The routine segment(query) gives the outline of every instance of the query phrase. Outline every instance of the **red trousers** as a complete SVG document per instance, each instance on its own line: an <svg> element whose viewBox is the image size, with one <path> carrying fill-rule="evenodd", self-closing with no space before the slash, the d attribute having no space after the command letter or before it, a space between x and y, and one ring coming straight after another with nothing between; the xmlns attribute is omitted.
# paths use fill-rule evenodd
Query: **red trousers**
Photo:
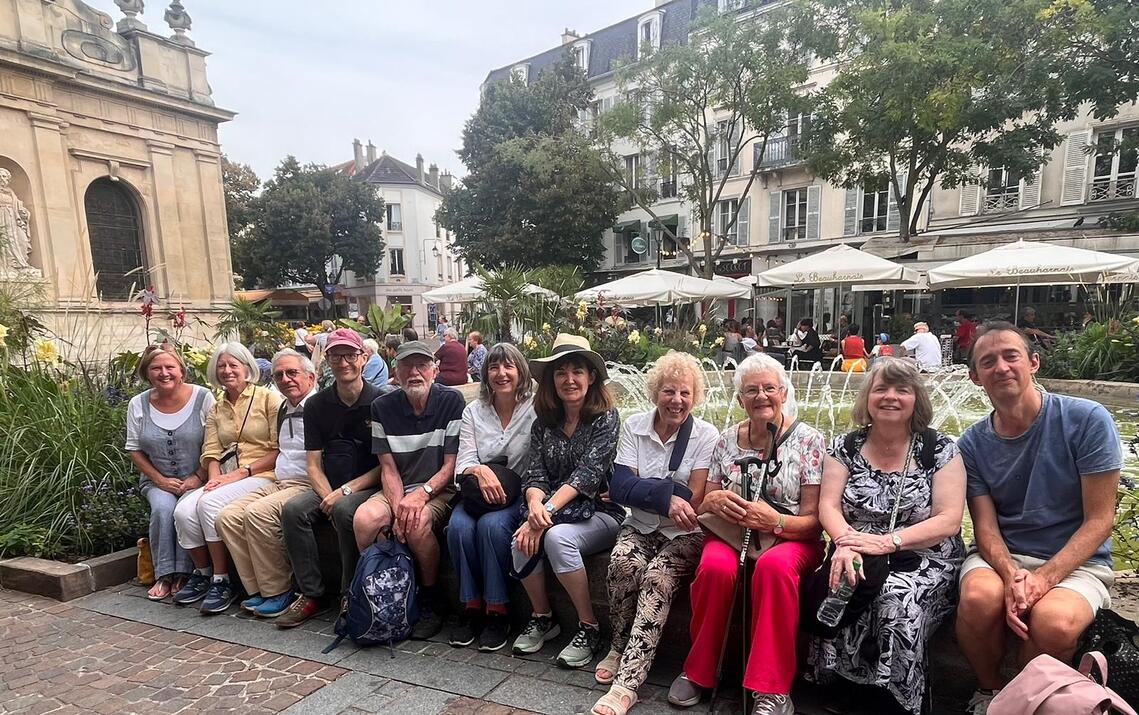
<svg viewBox="0 0 1139 715"><path fill-rule="evenodd" d="M801 578L818 568L824 557L823 542L783 541L762 554L753 566L749 611L751 626L750 649L743 684L749 690L762 693L789 694L797 667L796 645L800 611L799 592ZM716 684L716 669L726 634L728 617L738 572L738 551L717 537L708 534L691 589L692 622L690 627L692 647L684 665L684 671L690 681L706 689ZM736 612L734 620L743 615Z"/></svg>

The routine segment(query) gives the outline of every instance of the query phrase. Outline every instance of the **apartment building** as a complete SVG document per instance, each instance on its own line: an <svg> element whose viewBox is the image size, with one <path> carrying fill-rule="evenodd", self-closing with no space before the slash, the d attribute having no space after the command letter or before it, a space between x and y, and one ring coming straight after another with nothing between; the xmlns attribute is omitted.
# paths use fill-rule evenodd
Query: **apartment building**
<svg viewBox="0 0 1139 715"><path fill-rule="evenodd" d="M1101 217L1139 209L1135 191L1136 151L1112 152L1115 142L1139 133L1139 107L1131 103L1109 122L1098 122L1087 115L1059 127L1066 138L1034 177L1014 177L999 167L977 167L987 185L935 190L920 211L919 234L906 244L897 240L900 216L886 180L846 190L811 174L799 150L799 137L811 119L807 116L789 117L785 129L769 139L755 181L746 195L740 196L761 150L752 146L730 167L725 146L713 147L713 168L728 177L724 200L715 208L714 225L729 243L717 262L716 273L731 276L753 274L840 243L848 243L924 270L1017 239L1060 242L1139 257L1139 235L1099 226ZM569 52L592 84L596 100L590 114L600 114L620 100L614 72L617 61L631 57L647 43L655 47L685 41L699 11L708 7L749 17L778 5L770 0L659 0L645 12L585 35L566 30L558 46L488 73L486 83L512 79L533 83L544 69ZM880 293L794 292L790 306L760 305L760 318L786 309L790 316L850 312L869 323L904 299L904 311L933 318L965 306L984 316L999 315L1001 306L1011 303L1006 289L983 289L901 296ZM636 208L621 215L605 236L607 252L596 278L606 280L654 265L685 271L687 263L646 211ZM659 220L685 238L695 235L692 209L677 194L685 179L632 145L615 145L630 179L655 183L660 199L653 208ZM1083 306L1075 305L1079 291L1073 286L1023 289L1021 303L1053 306L1046 319L1055 324ZM836 65L818 63L812 69L804 90L824 86L836 75ZM739 214L735 227L725 229L738 205ZM648 251L638 253L643 244L635 238L647 237Z"/></svg>
<svg viewBox="0 0 1139 715"><path fill-rule="evenodd" d="M466 266L451 248L451 234L435 222L434 217L446 193L451 189L453 177L432 164L425 168L423 155L417 155L413 166L381 151L370 141L365 146L358 140L353 140L353 160L333 167L338 171L373 186L385 205L385 216L382 228L385 251L380 267L375 275L358 275L346 270L343 284L350 310L365 313L372 304L388 307L397 304L414 313L413 327L422 334L433 331L440 311L447 308L423 302L420 296L427 290L459 281L464 277Z"/></svg>

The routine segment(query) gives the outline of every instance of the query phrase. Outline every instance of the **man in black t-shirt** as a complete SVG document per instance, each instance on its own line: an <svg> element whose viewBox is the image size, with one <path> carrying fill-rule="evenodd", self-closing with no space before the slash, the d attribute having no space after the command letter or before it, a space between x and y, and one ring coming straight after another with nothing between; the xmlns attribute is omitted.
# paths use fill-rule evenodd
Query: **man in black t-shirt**
<svg viewBox="0 0 1139 715"><path fill-rule="evenodd" d="M304 416L307 469L312 491L297 496L285 505L282 518L284 539L300 595L290 608L276 622L282 628L295 627L322 610L325 595L313 525L320 519L330 520L337 534L342 570L341 590L345 590L353 577L359 556L352 527L355 510L377 490L380 474L379 460L372 452L370 413L371 404L384 390L363 381L362 372L366 359L362 338L351 329L338 329L329 334L325 355L336 382L306 401Z"/></svg>

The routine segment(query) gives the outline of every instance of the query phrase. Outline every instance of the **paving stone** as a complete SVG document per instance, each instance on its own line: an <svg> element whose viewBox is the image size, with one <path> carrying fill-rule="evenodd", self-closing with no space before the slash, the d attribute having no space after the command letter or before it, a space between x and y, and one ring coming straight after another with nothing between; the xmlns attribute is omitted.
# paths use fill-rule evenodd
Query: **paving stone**
<svg viewBox="0 0 1139 715"><path fill-rule="evenodd" d="M411 654L400 654L393 659L388 650L377 648L362 650L341 662L342 667L369 672L405 682L477 698L482 698L502 681L504 673L468 664L451 662L444 659Z"/></svg>
<svg viewBox="0 0 1139 715"><path fill-rule="evenodd" d="M599 695L587 689L556 683L544 682L537 688L532 678L513 674L486 696L487 700L516 708L528 709L546 715L575 715L588 712Z"/></svg>

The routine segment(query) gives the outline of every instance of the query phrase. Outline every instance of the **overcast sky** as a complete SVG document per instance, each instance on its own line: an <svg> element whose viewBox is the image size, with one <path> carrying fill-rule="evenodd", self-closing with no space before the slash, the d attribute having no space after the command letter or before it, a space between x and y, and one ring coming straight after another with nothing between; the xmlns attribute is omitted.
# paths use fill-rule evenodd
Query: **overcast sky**
<svg viewBox="0 0 1139 715"><path fill-rule="evenodd" d="M213 54L207 59L209 79L216 105L239 113L235 120L221 126L222 149L234 160L250 164L264 180L283 156L294 153L302 162L337 163L352 158L351 139L372 140L378 148L412 164L417 153L458 175L466 172L454 152L460 146L463 123L477 107L478 87L489 71L558 45L564 26L586 34L652 8L654 0L478 0L182 0L194 23L190 35L200 48ZM142 19L154 33L170 33L162 18L167 2L148 0ZM117 19L122 16L111 0L86 0Z"/></svg>

